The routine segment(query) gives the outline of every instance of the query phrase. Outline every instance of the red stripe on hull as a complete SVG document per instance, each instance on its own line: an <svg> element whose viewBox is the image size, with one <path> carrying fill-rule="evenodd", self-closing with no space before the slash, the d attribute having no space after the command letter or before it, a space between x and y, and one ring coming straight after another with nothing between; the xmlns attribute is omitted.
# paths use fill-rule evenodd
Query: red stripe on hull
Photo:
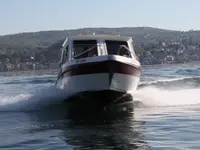
<svg viewBox="0 0 200 150"><path fill-rule="evenodd" d="M60 76L64 75L65 77L68 76L82 75L89 74L106 73L119 73L124 74L131 75L135 76L140 77L141 73L141 69L139 67L133 66L123 63L115 61L106 61L102 62L94 62L82 64L72 65L74 66L69 66L63 69L59 76Z"/></svg>

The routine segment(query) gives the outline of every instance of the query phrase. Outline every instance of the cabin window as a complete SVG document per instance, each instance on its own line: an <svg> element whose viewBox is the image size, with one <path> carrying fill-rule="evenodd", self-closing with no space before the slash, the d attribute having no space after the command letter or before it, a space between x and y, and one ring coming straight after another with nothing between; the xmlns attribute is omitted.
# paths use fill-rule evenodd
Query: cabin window
<svg viewBox="0 0 200 150"><path fill-rule="evenodd" d="M87 57L91 57L96 56L98 55L97 46L97 41L95 40L76 40L74 41L73 42L73 53L72 55L74 59L78 59Z"/></svg>
<svg viewBox="0 0 200 150"><path fill-rule="evenodd" d="M117 55L124 56L130 58L131 58L131 52L128 47L128 43L125 41L118 41L106 40L105 42L107 47L107 51L108 55Z"/></svg>
<svg viewBox="0 0 200 150"><path fill-rule="evenodd" d="M62 63L66 63L66 62L68 59L68 47L67 45L66 49L63 50L63 52L62 56L63 54L62 59Z"/></svg>

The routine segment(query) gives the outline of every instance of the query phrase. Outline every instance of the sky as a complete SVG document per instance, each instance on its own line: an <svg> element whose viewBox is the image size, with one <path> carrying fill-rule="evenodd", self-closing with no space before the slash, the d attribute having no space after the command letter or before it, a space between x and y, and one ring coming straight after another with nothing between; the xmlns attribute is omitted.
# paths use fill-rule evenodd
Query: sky
<svg viewBox="0 0 200 150"><path fill-rule="evenodd" d="M81 28L90 27L132 27L145 26L184 31L192 29L196 30L200 30L200 10L199 8L200 4L200 0L0 0L0 35L12 34L24 32L34 32L46 30L60 30Z"/></svg>

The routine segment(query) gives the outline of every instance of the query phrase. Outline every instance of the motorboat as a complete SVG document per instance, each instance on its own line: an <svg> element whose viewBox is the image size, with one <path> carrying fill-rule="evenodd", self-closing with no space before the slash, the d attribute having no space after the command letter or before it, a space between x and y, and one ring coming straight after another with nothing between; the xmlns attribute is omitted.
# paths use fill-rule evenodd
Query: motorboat
<svg viewBox="0 0 200 150"><path fill-rule="evenodd" d="M107 35L90 34L86 35L76 35L67 37L64 41L62 45L61 51L60 68L55 86L59 88L66 91L70 96L66 101L66 103L77 110L80 108L87 110L89 108L84 106L86 105L90 108L94 108L96 109L101 108L105 109L111 106L127 106L132 108L132 104L133 100L132 94L137 88L140 80L141 70L140 62L134 50L133 41L131 37L122 36L118 35Z"/></svg>

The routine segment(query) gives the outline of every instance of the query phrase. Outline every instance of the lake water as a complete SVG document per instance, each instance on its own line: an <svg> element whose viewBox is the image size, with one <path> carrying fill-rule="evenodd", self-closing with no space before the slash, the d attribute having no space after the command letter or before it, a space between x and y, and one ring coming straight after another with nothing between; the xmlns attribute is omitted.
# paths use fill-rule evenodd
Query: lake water
<svg viewBox="0 0 200 150"><path fill-rule="evenodd" d="M200 66L197 62L192 64L176 65L165 65L143 66L142 71L142 78L138 90L133 96L144 105L136 107L132 116L115 119L106 119L80 120L75 120L64 118L61 114L50 111L40 111L44 106L52 104L56 101L62 100L66 95L62 93L53 86L56 79L57 71L52 70L40 71L9 72L5 73L0 73L0 143L0 149L19 150L39 149L44 150L77 149L128 149L176 150L181 150L200 149Z"/></svg>

